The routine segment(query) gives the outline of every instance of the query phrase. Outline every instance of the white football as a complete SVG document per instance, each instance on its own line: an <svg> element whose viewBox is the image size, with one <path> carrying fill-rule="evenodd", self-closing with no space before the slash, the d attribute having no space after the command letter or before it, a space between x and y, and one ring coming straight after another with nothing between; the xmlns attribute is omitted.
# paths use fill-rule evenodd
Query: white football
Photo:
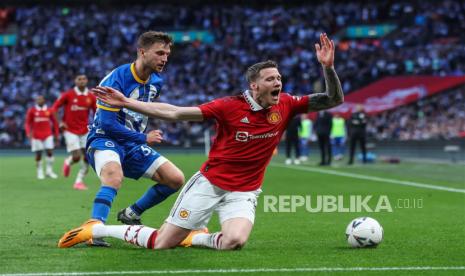
<svg viewBox="0 0 465 276"><path fill-rule="evenodd" d="M375 247L380 244L383 239L383 229L381 225L375 219L368 217L360 217L355 219L350 222L346 229L346 237L349 244L353 247Z"/></svg>

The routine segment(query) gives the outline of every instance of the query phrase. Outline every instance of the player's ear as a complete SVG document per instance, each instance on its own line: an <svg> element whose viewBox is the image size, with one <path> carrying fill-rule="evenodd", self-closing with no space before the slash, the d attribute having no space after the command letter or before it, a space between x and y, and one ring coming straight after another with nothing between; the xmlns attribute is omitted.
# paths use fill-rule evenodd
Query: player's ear
<svg viewBox="0 0 465 276"><path fill-rule="evenodd" d="M258 86L256 82L251 82L250 84L250 88L253 90L257 90L258 88Z"/></svg>

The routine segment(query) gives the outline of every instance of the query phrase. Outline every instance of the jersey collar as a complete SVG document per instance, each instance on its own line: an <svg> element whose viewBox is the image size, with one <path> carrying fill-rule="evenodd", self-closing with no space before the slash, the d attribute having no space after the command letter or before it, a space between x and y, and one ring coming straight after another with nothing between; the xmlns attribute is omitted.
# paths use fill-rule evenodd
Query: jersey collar
<svg viewBox="0 0 465 276"><path fill-rule="evenodd" d="M40 106L36 104L35 107L36 110L41 111L45 111L47 109L47 105L43 105L41 108Z"/></svg>
<svg viewBox="0 0 465 276"><path fill-rule="evenodd" d="M78 90L80 89L76 86L73 88L77 95L83 95L87 96L88 92L88 88L87 87L83 90L85 91Z"/></svg>
<svg viewBox="0 0 465 276"><path fill-rule="evenodd" d="M243 93L244 98L249 105L252 111L258 111L263 110L263 107L258 104L253 98L249 90L245 90Z"/></svg>
<svg viewBox="0 0 465 276"><path fill-rule="evenodd" d="M137 82L141 84L147 84L150 79L150 77L146 80L145 81L140 78L137 74L135 68L135 62L130 65L130 70L132 74L132 75L136 81Z"/></svg>

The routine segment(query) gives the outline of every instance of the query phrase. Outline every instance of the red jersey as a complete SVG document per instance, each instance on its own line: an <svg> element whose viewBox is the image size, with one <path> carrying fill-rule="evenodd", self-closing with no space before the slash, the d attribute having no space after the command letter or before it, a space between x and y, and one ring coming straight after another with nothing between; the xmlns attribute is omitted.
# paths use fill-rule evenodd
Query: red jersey
<svg viewBox="0 0 465 276"><path fill-rule="evenodd" d="M57 138L59 134L58 124L54 115L53 110L44 105L45 106L40 107L36 105L28 110L25 123L25 130L28 137L32 132L32 138L40 140L44 140L48 137L52 135L52 131L51 122L53 125L53 133Z"/></svg>
<svg viewBox="0 0 465 276"><path fill-rule="evenodd" d="M304 113L308 111L308 96L298 97L281 92L279 103L268 108L264 109L254 101L247 90L243 95L221 98L199 106L203 115L204 119L213 118L217 121L217 135L212 145L208 159L202 166L200 171L211 183L225 190L234 191L251 191L260 188L262 184L266 167L270 161L274 150L279 143L282 135L286 128L288 123L293 116L299 113Z"/></svg>
<svg viewBox="0 0 465 276"><path fill-rule="evenodd" d="M62 93L62 95L56 101L53 106L56 113L60 107L64 105L64 112L62 120L67 126L66 130L77 135L85 135L88 131L88 120L90 111L93 111L95 114L96 106L96 100L95 96L91 93L89 93L87 87L84 92L80 92L78 88L74 86L74 88Z"/></svg>

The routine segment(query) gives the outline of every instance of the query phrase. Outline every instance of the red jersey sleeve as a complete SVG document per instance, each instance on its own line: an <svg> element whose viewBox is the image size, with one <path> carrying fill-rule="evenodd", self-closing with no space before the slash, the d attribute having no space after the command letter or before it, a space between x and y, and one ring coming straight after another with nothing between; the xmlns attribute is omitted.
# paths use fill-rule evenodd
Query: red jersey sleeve
<svg viewBox="0 0 465 276"><path fill-rule="evenodd" d="M94 94L90 93L89 94L92 100L91 111L92 109L93 114L95 114L97 106L96 103L96 96L95 98Z"/></svg>
<svg viewBox="0 0 465 276"><path fill-rule="evenodd" d="M51 111L49 117L53 125L53 132L55 137L59 137L59 127L55 114L52 112ZM54 111L54 109L51 110Z"/></svg>
<svg viewBox="0 0 465 276"><path fill-rule="evenodd" d="M309 108L309 96L294 96L288 95L289 97L289 101L291 112L293 112L293 114L307 113Z"/></svg>
<svg viewBox="0 0 465 276"><path fill-rule="evenodd" d="M26 134L28 137L31 133L33 120L34 113L32 108L28 109L25 124L25 128Z"/></svg>
<svg viewBox="0 0 465 276"><path fill-rule="evenodd" d="M223 117L223 113L225 109L225 105L226 99L224 98L219 98L221 99L216 99L210 102L202 104L199 107L202 113L204 119L212 119L212 118L218 121L221 121Z"/></svg>
<svg viewBox="0 0 465 276"><path fill-rule="evenodd" d="M60 95L60 96L55 102L52 107L53 112L57 112L59 108L65 104L67 100L67 95L69 94L65 92Z"/></svg>

